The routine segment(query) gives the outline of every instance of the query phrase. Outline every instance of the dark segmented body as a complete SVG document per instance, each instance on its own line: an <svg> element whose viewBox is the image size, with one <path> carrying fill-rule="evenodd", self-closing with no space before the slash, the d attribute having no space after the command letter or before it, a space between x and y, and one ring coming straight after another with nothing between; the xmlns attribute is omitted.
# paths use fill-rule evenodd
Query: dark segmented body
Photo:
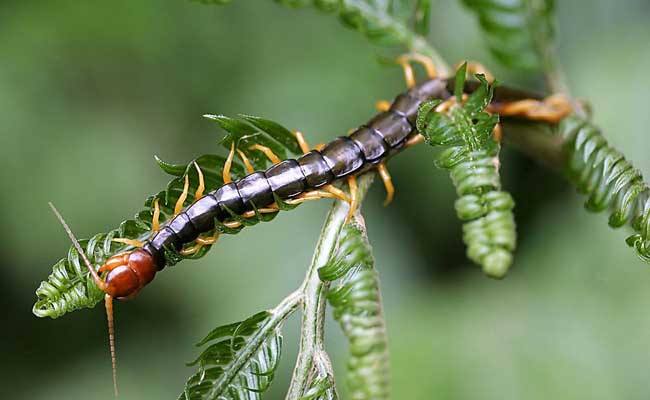
<svg viewBox="0 0 650 400"><path fill-rule="evenodd" d="M192 242L202 233L215 229L215 220L223 221L231 217L231 213L240 214L258 207L264 207L274 203L274 194L281 199L286 200L346 177L367 171L402 149L409 138L416 134L415 121L420 103L431 98L448 98L450 81L434 79L422 83L397 96L388 111L382 112L348 136L336 138L321 150L313 150L297 159L288 159L272 166L263 172L255 172L210 192L169 221L144 245L143 249L153 256L159 269L165 267L164 248L180 250L184 244ZM502 91L501 95L506 98L513 95ZM468 86L467 91L474 90ZM513 97L519 97L517 92Z"/></svg>

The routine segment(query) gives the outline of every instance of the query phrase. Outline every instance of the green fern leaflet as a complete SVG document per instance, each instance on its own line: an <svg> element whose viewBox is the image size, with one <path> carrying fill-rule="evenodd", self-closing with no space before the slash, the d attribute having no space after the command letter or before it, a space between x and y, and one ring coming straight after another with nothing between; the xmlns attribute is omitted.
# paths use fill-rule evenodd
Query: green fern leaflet
<svg viewBox="0 0 650 400"><path fill-rule="evenodd" d="M190 366L198 366L198 371L188 379L183 393L179 396L179 400L241 399L252 400L261 398L261 394L269 388L279 361L282 345L282 338L279 326L273 323L270 312L265 311L254 315L244 321L219 327L210 332L197 346L209 345Z"/></svg>
<svg viewBox="0 0 650 400"><path fill-rule="evenodd" d="M644 180L640 171L636 168L618 151L611 147L598 129L588 121L577 116L571 116L563 120L559 128L569 154L569 160L566 171L571 181L575 183L579 191L589 196L585 204L589 211L598 212L610 209L609 226L616 228L629 223L636 233L626 239L627 244L635 249L639 257L650 264L650 189Z"/></svg>
<svg viewBox="0 0 650 400"><path fill-rule="evenodd" d="M467 247L467 254L470 259L483 267L483 271L490 277L501 278L505 275L512 262L512 254L516 245L516 234L513 214L514 202L509 193L502 191L498 170L500 145L493 137L493 130L498 121L498 116L489 114L484 111L493 96L494 85L489 85L482 75L476 75L481 84L474 93L464 100L462 91L465 81L466 63L456 73L455 104L446 112L437 112L436 108L441 104L441 100L427 102L420 107L417 120L417 128L430 146L441 146L446 148L438 157L435 163L439 168L448 169L459 197L455 204L457 215L463 222L463 239Z"/></svg>
<svg viewBox="0 0 650 400"><path fill-rule="evenodd" d="M480 25L485 34L489 48L496 59L507 67L526 69L542 69L547 63L553 50L553 40L555 35L554 20L554 0L461 0L463 4L476 13Z"/></svg>
<svg viewBox="0 0 650 400"><path fill-rule="evenodd" d="M334 310L334 317L339 323L349 342L350 357L347 364L347 382L352 399L388 399L390 394L390 379L388 349L386 329L384 320L377 272L374 268L374 261L371 248L365 233L365 229L360 222L352 221L342 227L337 251L326 265L319 270L319 275L324 282L340 279L340 284L330 290L327 297Z"/></svg>

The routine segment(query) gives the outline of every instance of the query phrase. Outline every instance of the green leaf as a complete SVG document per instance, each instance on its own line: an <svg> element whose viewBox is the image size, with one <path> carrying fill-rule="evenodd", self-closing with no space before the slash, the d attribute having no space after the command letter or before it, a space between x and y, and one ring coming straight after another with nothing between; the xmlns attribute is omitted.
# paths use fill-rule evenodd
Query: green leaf
<svg viewBox="0 0 650 400"><path fill-rule="evenodd" d="M553 54L553 40L555 35L554 20L554 0L462 0L463 4L476 13L480 26L485 34L488 45L494 57L505 66L527 70L534 69L542 70L546 66Z"/></svg>
<svg viewBox="0 0 650 400"><path fill-rule="evenodd" d="M353 221L342 227L337 250L326 266L319 270L319 275L327 280L341 279L339 285L329 290L327 297L334 310L334 317L339 323L345 335L348 339L350 356L347 365L347 382L351 399L389 399L390 377L387 338L377 274L374 268L374 262L371 248L366 236L365 229L359 222Z"/></svg>
<svg viewBox="0 0 650 400"><path fill-rule="evenodd" d="M302 152L294 134L281 125L273 121L249 115L242 115L241 117L260 130L268 134L278 142L291 151L296 154L300 154Z"/></svg>
<svg viewBox="0 0 650 400"><path fill-rule="evenodd" d="M163 171L171 175L176 176L181 176L185 173L187 165L185 164L175 164L169 163L164 161L156 155L154 157L156 162Z"/></svg>
<svg viewBox="0 0 650 400"><path fill-rule="evenodd" d="M431 4L432 0L417 0L415 10L414 19L415 31L419 34L425 36L429 33L429 26L431 18Z"/></svg>
<svg viewBox="0 0 650 400"><path fill-rule="evenodd" d="M493 130L498 121L498 116L489 114L484 111L493 97L494 85L490 85L483 76L477 75L480 84L464 103L459 102L459 96L455 98L457 103L446 112L436 112L439 101L427 102L420 107L416 123L418 131L425 137L425 141L432 146L445 148L434 161L437 167L449 170L452 181L459 197L455 204L457 215L463 222L463 239L467 247L467 256L482 267L484 272L490 277L499 278L503 277L512 263L512 254L516 245L516 233L513 213L514 203L510 194L501 190L501 184L497 166L500 147L493 137ZM463 65L457 72L455 86L457 91L464 87L465 73Z"/></svg>
<svg viewBox="0 0 650 400"><path fill-rule="evenodd" d="M185 175L189 182L189 194L184 204L185 208L194 201L193 195L198 187L199 177L195 164L199 166L204 177L205 192L213 191L223 185L222 173L226 157L215 154L204 154L185 164L172 164L155 156L155 160L162 170L173 177L165 189L147 198L143 209L131 219L122 222L119 228L95 235L90 240L82 240L81 244L94 268L98 269L109 257L133 248L112 240L118 238L135 239L143 242L151 237L151 223L153 215L153 204L157 201L160 208L160 222L163 223L173 217L174 207L183 190ZM32 311L36 316L56 318L74 310L93 307L103 299L103 294L94 283L73 246L71 246L66 258L59 260L53 267L52 273L41 283L36 292L37 298ZM252 142L266 144L284 159L290 154L296 154L297 144L287 148L288 138L279 143L268 133L245 121L218 115L206 116L217 122L227 133L226 138L232 140L236 139L236 144L247 146ZM189 256L184 256L169 248L165 253L168 266L185 259L194 259L201 258L210 250L211 246L203 246L199 251ZM277 213L265 214L258 214L253 218L241 218L233 216L247 226L273 219ZM256 167L265 168L269 162L259 151L250 151L247 147L241 151L253 153L250 158ZM234 159L231 168L233 179L237 179L247 175L244 167ZM218 222L217 231L226 234L237 234L242 228L231 229ZM277 131L280 125L254 117L247 118L265 122L263 126L271 126ZM284 210L295 208L280 201L279 206Z"/></svg>
<svg viewBox="0 0 650 400"><path fill-rule="evenodd" d="M271 312L265 311L254 315L246 320L216 328L198 344L207 346L195 360L187 365L198 366L198 371L188 379L183 393L179 396L179 400L240 399L260 399L262 393L269 388L279 361L282 345L282 338L280 330L281 319L274 320Z"/></svg>
<svg viewBox="0 0 650 400"><path fill-rule="evenodd" d="M205 113L204 117L211 120L215 121L224 130L228 133L224 138L223 142L228 141L228 149L233 137L238 138L244 136L252 135L258 131L253 127L240 120L222 115L206 114Z"/></svg>

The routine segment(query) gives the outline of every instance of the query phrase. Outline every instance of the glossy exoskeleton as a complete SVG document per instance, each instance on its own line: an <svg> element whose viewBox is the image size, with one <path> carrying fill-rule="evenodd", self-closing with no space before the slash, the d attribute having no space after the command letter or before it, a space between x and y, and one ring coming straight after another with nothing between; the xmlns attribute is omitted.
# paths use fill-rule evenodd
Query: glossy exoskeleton
<svg viewBox="0 0 650 400"><path fill-rule="evenodd" d="M377 115L348 136L336 138L320 150L313 150L296 159L288 159L273 165L265 171L254 172L236 181L224 185L200 198L162 226L142 247L121 257L121 267L110 271L106 278L107 293L118 298L131 297L154 278L155 273L166 266L165 249L180 250L184 245L193 241L202 233L213 230L217 220L222 222L235 214L240 214L272 204L276 198L287 200L341 179L364 172L375 167L402 149L410 138L417 134L415 124L418 108L424 101L434 98L449 98L453 80L433 79L417 85L396 97L388 110ZM525 93L503 88L495 93L495 102L535 97ZM470 93L477 87L476 82L467 81L465 90ZM120 281L120 285L110 285L111 280Z"/></svg>

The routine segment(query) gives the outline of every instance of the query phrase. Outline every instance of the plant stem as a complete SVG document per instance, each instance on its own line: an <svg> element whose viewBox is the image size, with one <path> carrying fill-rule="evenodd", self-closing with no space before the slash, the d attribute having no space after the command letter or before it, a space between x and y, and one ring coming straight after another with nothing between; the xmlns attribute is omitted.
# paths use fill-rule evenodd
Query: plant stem
<svg viewBox="0 0 650 400"><path fill-rule="evenodd" d="M314 357L317 353L321 359L326 355L324 348L324 322L326 307L326 295L329 284L321 281L317 271L328 262L337 245L339 233L347 218L349 207L347 203L340 201L336 201L327 216L325 221L308 271L300 290L303 294L303 315L301 327L301 340L299 353L297 358L291 383L286 398L288 400L298 400L307 388L311 371L314 366ZM360 205L374 177L373 172L358 177L358 196ZM331 365L327 362L321 364L327 366L331 369Z"/></svg>
<svg viewBox="0 0 650 400"><path fill-rule="evenodd" d="M563 138L555 132L556 127L545 123L525 121L509 120L502 120L503 124L503 139L506 144L511 146L535 161L548 168L557 172L561 172L566 165L568 155L565 149Z"/></svg>

